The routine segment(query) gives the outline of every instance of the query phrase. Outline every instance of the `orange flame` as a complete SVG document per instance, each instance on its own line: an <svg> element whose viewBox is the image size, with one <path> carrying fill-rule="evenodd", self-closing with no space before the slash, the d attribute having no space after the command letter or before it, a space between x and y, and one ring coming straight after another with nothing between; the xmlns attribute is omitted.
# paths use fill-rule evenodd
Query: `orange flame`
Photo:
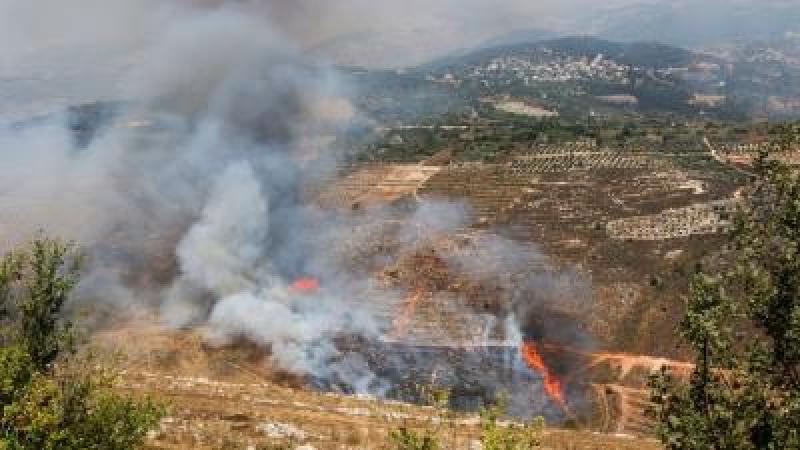
<svg viewBox="0 0 800 450"><path fill-rule="evenodd" d="M295 280L291 286L291 290L302 293L312 293L317 292L320 288L320 283L318 279L312 278L302 278Z"/></svg>
<svg viewBox="0 0 800 450"><path fill-rule="evenodd" d="M396 339L403 338L408 334L416 312L417 306L424 294L422 290L418 289L406 299L405 306L401 315L393 321L393 329L391 336Z"/></svg>
<svg viewBox="0 0 800 450"><path fill-rule="evenodd" d="M528 366L533 370L541 374L544 380L544 388L547 395L564 410L568 409L562 381L555 375L545 363L535 343L531 342L523 342L521 350L523 359Z"/></svg>

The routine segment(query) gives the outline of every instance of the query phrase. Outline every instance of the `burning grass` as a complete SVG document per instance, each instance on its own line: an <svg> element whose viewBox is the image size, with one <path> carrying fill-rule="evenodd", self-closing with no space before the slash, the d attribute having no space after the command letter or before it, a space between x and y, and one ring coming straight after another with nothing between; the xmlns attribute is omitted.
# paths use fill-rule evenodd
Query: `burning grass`
<svg viewBox="0 0 800 450"><path fill-rule="evenodd" d="M567 411L567 402L564 391L564 384L560 378L547 366L535 343L530 341L522 343L521 353L524 360L527 365L542 376L544 390L552 401L554 401L562 410Z"/></svg>
<svg viewBox="0 0 800 450"><path fill-rule="evenodd" d="M435 433L444 448L468 448L480 435L480 422L476 413L448 411L373 398L320 392L310 388L307 380L272 369L265 361L264 349L242 342L223 348L210 348L196 332L171 332L156 327L138 328L133 324L98 336L94 341L124 350L129 357L121 364L126 369L121 388L142 393L155 393L172 403L173 416L153 436L152 445L157 448L245 448L249 445L298 445L308 443L320 450L339 448L390 449L389 432L403 426L421 433ZM473 369L455 375L463 383L449 394L457 404L457 396L477 395L466 386L476 374L497 378L504 376L497 370L503 351L525 358L526 365L518 369L529 378L512 378L533 401L542 400L546 393L544 380L548 371L562 383L560 391L566 405L576 395L569 376L559 375L545 363L562 358L580 358L596 372L601 359L611 360L614 355L606 354L569 356L569 350L531 342L526 347L537 351L545 370L531 368L530 351L523 353L513 347L424 349L397 343L376 348L377 357L388 358L427 352L422 360L432 362L449 358L467 358L464 367ZM598 428L624 433L640 422L640 389L592 386L591 392L601 391L602 402L593 403L598 410L606 409L608 417L594 424ZM559 430L551 427L543 434L543 443L547 448L650 449L660 448L654 441L639 438L611 436L589 432ZM395 372L397 384L429 381L434 368L426 377L424 364L408 372ZM280 424L268 429L283 430L288 425L305 433L306 439L301 442L290 436L273 438L263 432L267 424ZM354 341L354 345L367 353L369 343ZM435 382L445 383L447 374L439 373ZM550 401L560 408L558 397ZM576 406L586 400L575 397Z"/></svg>

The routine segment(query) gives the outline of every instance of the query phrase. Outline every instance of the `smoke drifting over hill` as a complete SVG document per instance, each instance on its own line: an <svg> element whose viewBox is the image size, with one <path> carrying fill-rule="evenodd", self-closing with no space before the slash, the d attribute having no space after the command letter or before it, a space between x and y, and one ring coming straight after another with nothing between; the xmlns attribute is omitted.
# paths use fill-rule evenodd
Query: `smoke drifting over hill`
<svg viewBox="0 0 800 450"><path fill-rule="evenodd" d="M223 0L133 0L85 1L78 7L53 0L44 0L33 3L19 0L1 0L0 5L0 45L6 58L36 50L69 50L78 53L91 47L92 53L105 59L118 58L121 50L128 56L157 41L177 21L218 9L237 10L250 17L270 22L269 28L277 30L301 49L325 49L318 56L362 64L401 65L414 64L456 49L468 48L488 39L518 29L543 28L567 31L574 12L588 6L600 9L590 0L538 1L506 0L491 2L481 0L387 1L347 0L337 1L315 0L255 0L245 1ZM632 0L604 2L603 8L631 3Z"/></svg>
<svg viewBox="0 0 800 450"><path fill-rule="evenodd" d="M342 93L347 91L334 70L308 60L302 52L304 36L274 24L288 14L311 20L304 12L274 1L262 15L251 12L261 4L214 5L185 2L147 2L99 1L78 13L53 0L47 6L5 1L1 6L5 23L12 13L19 22L3 31L16 46L3 69L17 72L6 81L25 95L12 101L25 103L40 94L33 77L47 85L52 73L68 68L75 73L63 85L80 93L64 92L60 100L69 103L108 97L127 100L111 107L107 125L85 147L78 145L62 114L44 116L0 128L0 251L22 243L38 231L76 241L89 253L91 264L76 298L79 308L88 307L100 327L108 324L104 311L114 318L153 315L172 328L201 327L211 343L224 344L244 338L267 348L276 367L361 392L383 393L390 387L358 352L340 353L335 340L341 336L357 336L377 343L394 324L386 308L400 303L409 293L403 289L377 285L369 266L360 268L347 259L351 240L387 237L398 252L412 250L423 239L457 231L467 225L464 205L423 199L398 211L393 207L366 208L356 213L321 209L305 199L304 190L330 175L346 149L337 148L331 138L346 128L365 121ZM123 55L132 59L115 67L113 83L105 84L94 79L97 60ZM481 265L462 258L457 266L466 268ZM37 23L26 41L26 22ZM516 253L518 246L505 245L503 252ZM4 112L14 108L14 102L2 103Z"/></svg>
<svg viewBox="0 0 800 450"><path fill-rule="evenodd" d="M323 387L385 395L416 371L447 384L501 390L503 377L515 389L514 410L524 415L573 405L565 374L574 373L570 356L560 355L556 365L547 360L547 351L581 354L593 341L575 317L591 317L592 280L584 272L559 269L534 246L472 229L467 207L458 202L412 197L383 207L355 204L343 211L318 206L308 193L330 177L349 150L338 146L336 137L349 128L374 125L348 99L350 91L334 65L404 66L477 45L509 32L541 28L564 34L592 31L602 34L637 35L599 12L624 11L629 26L648 16L655 36L662 17L679 17L687 12L661 2L570 0L404 0L83 0L79 8L62 0L0 0L0 253L42 232L76 241L89 253L90 265L72 306L91 311L92 326L103 327L132 317L156 320L174 330L190 328L204 333L208 343L224 345L246 340L264 350L274 367L305 377ZM445 313L457 312L474 339L424 347L405 338L416 310L430 296ZM98 133L79 143L61 108L97 100L116 101L95 119L105 124ZM403 269L415 274L430 269L439 279L402 278ZM548 395L530 399L535 384L546 384ZM478 306L464 293L471 288L484 294ZM770 2L770 11L783 11L784 2ZM754 2L735 2L739 12Z"/></svg>
<svg viewBox="0 0 800 450"><path fill-rule="evenodd" d="M289 286L294 277L305 274L314 250L306 238L329 222L325 214L300 201L301 185L325 174L326 166L303 167L302 154L324 152L320 161L335 161L336 148L309 149L306 138L329 135L354 120L354 112L338 94L339 86L333 72L306 64L266 21L233 10L221 9L183 15L142 47L137 63L124 72L119 92L134 102L118 106L114 122L85 149L77 148L61 117L51 117L3 130L0 175L0 219L4 249L21 242L41 228L45 233L77 240L89 252L92 264L78 295L96 311L108 305L116 317L156 310L165 322L177 327L210 323L210 338L218 342L243 336L272 347L279 367L300 373L327 376L335 367L322 364L333 355L329 334L346 330L367 334L374 323L343 318L342 296L321 301L290 295ZM354 386L362 375L354 373L338 376ZM314 273L318 278L345 281L328 273Z"/></svg>
<svg viewBox="0 0 800 450"><path fill-rule="evenodd" d="M297 47L313 57L338 63L372 66L402 66L418 64L455 51L471 49L482 44L501 41L504 35L522 35L531 30L543 30L560 35L587 34L627 40L657 40L676 45L701 45L733 38L738 39L776 37L795 30L797 2L793 0L756 1L752 0L718 1L617 0L601 2L586 0L537 1L515 0L487 1L483 0L383 1L353 0L328 1L324 0L163 0L86 0L78 7L53 0L42 0L34 3L17 0L1 0L0 5L0 75L10 69L16 55L30 55L30 50L49 51L46 56L68 64L77 55L103 65L100 75L111 77L115 64L136 63L133 55L157 41L175 22L214 10L237 10L251 18L262 20Z"/></svg>

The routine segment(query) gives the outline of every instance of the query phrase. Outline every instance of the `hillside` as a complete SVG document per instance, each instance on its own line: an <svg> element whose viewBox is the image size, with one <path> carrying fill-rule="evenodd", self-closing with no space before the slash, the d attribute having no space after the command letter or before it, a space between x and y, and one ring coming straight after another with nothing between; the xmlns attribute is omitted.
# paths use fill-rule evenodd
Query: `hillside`
<svg viewBox="0 0 800 450"><path fill-rule="evenodd" d="M724 42L757 40L781 38L788 32L797 32L800 15L795 1L787 0L679 0L666 2L642 2L617 8L613 8L581 18L576 21L594 33L608 38L626 41L637 40L658 41L680 46L696 47Z"/></svg>
<svg viewBox="0 0 800 450"><path fill-rule="evenodd" d="M594 112L616 116L638 114L740 120L750 117L791 117L800 114L800 92L797 87L800 74L795 53L796 39L763 43L732 44L709 48L701 52L652 41L623 42L585 36L574 36L533 42L523 41L481 48L467 53L459 52L408 71L396 71L394 82L381 84L387 93L375 92L365 88L371 98L391 95L395 86L409 86L407 80L416 80L417 87L391 99L390 104L405 105L432 98L428 93L437 90L445 94L432 103L439 113L468 111L487 98L510 97L517 101L527 102L575 119ZM359 83L374 77L386 78L379 72L364 72ZM441 98L445 98L449 106L442 108Z"/></svg>
<svg viewBox="0 0 800 450"><path fill-rule="evenodd" d="M800 301L800 192L800 88L800 0L87 0L84 9L60 0L0 0L0 254L0 450L180 450L622 450L800 448Z"/></svg>
<svg viewBox="0 0 800 450"><path fill-rule="evenodd" d="M591 110L620 116L631 113L666 114L694 117L701 115L727 117L745 114L748 106L735 101L724 87L727 74L720 59L710 55L700 54L684 49L654 42L624 43L583 36L504 45L481 49L464 55L451 56L421 67L412 72L417 76L424 76L433 83L450 87L455 96L473 104L479 99L507 96L540 105L572 118L585 117ZM715 103L697 103L693 99L697 96L717 99Z"/></svg>
<svg viewBox="0 0 800 450"><path fill-rule="evenodd" d="M422 68L435 71L447 69L452 69L467 65L482 65L495 58L502 57L534 57L552 53L580 58L582 57L592 59L601 55L624 64L655 69L670 67L685 67L698 57L688 50L656 42L639 42L627 43L607 40L590 36L571 36L546 40L523 40L506 44L495 45L466 54L435 61Z"/></svg>
<svg viewBox="0 0 800 450"><path fill-rule="evenodd" d="M390 449L389 433L402 427L435 434L446 449L471 449L480 436L480 418L476 415L365 397L355 397L306 389L298 379L273 372L258 363L259 353L254 349L213 349L204 344L202 336L186 332L178 333L151 327L134 327L130 325L97 336L95 342L123 351L126 357L118 389L138 395L147 394L171 402L170 414L150 436L148 446L155 449L314 448L321 450L352 448ZM655 450L661 447L653 440L622 433L605 434L589 431L567 430L548 425L543 437L544 449ZM603 408L615 409L613 394ZM514 422L503 421L501 426L508 426Z"/></svg>

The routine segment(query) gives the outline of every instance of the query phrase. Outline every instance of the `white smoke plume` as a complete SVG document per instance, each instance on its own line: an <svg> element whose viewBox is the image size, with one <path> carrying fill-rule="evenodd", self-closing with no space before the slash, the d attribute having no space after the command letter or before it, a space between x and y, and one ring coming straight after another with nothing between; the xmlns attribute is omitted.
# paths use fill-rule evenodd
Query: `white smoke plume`
<svg viewBox="0 0 800 450"><path fill-rule="evenodd" d="M338 259L332 249L351 237L353 227L379 229L393 216L391 210L373 211L353 219L305 203L302 188L328 175L342 151L329 144L336 132L360 118L345 97L334 72L304 60L288 36L278 34L270 21L236 7L185 9L166 26L160 19L174 13L162 8L156 20L151 17L131 23L137 32L152 28L154 35L114 40L115 23L123 20L111 6L101 4L84 23L87 27L105 13L103 26L76 37L75 43L88 46L93 38L119 50L136 52L136 62L122 71L121 82L111 89L112 97L128 100L114 106L111 122L82 149L59 114L7 126L0 133L0 227L3 250L20 243L39 232L75 240L89 252L92 264L77 297L94 310L108 309L121 316L152 311L173 328L203 326L212 343L225 344L244 337L269 349L275 367L299 374L338 381L356 390L382 390L358 355L339 355L333 340L344 333L376 338L391 324L372 308L399 300L406 294L376 287L367 274L348 268L348 261ZM419 209L396 233L400 245L412 245L421 233L463 226L461 209L430 204ZM324 284L320 291L301 293L291 286L295 279L314 276ZM62 36L54 29L39 42L45 46ZM33 12L22 4L14 13Z"/></svg>
<svg viewBox="0 0 800 450"><path fill-rule="evenodd" d="M245 292L256 292L260 281L271 282L269 268L261 266L265 263L263 252L268 234L268 207L251 167L245 163L239 162L226 169L215 182L209 199L202 213L202 218L190 228L178 247L176 252L180 265L181 274L167 294L162 310L163 318L174 326L184 326L203 319L206 311L198 310L197 299L198 293L205 291L217 298L225 298Z"/></svg>
<svg viewBox="0 0 800 450"><path fill-rule="evenodd" d="M334 341L343 334L378 340L392 324L385 307L402 301L408 293L377 285L369 271L387 262L387 253L372 254L352 244L387 237L396 248L410 249L434 235L451 233L466 226L466 207L459 203L420 201L408 212L391 207L367 208L352 215L323 210L304 201L304 188L327 178L344 152L333 144L336 133L362 119L347 99L335 71L308 60L304 53L308 41L301 31L292 29L295 21L328 12L332 6L294 10L282 2L234 2L91 1L85 10L67 12L68 23L58 21L64 2L24 3L14 0L0 0L0 27L15 47L0 68L17 98L0 102L0 117L20 117L17 106L24 105L24 115L52 110L54 105L107 98L125 100L112 106L108 124L82 149L60 115L41 116L0 128L0 251L23 242L39 231L76 241L89 251L92 265L77 295L94 310L110 309L115 315L155 313L172 328L203 326L211 343L225 344L244 337L269 349L273 364L285 370L344 384L359 392L385 392L387 385L373 374L363 356L341 353ZM43 94L58 100L38 105L39 87L61 66L52 54L79 65L75 72ZM97 57L130 55L109 74L96 72ZM312 292L300 292L291 285L303 276L320 280L322 288ZM481 271L480 263L463 258L451 264L466 273ZM493 258L507 258L519 251L512 244L489 245L498 249ZM33 20L39 25L27 41L24 23ZM349 11L344 1L330 16L335 18ZM350 255L366 257L354 265Z"/></svg>
<svg viewBox="0 0 800 450"><path fill-rule="evenodd" d="M373 321L361 320L357 328L338 316L337 299L300 298L289 289L293 277L301 275L305 258L312 258L300 247L306 219L300 197L302 185L324 174L320 168L303 168L306 139L329 136L355 116L331 72L303 61L288 40L276 34L270 21L246 15L237 8L187 9L166 26L133 2L97 2L98 9L87 12L91 17L78 17L87 28L85 33L71 26L64 31L77 32L73 44L90 45L94 39L119 51L136 51L136 63L122 71L122 82L110 89L113 97L130 100L115 106L115 120L85 148L78 147L61 114L4 127L0 135L0 236L3 250L23 242L40 231L76 241L87 249L93 263L78 296L93 302L93 309L109 302L119 314L155 309L170 326L209 325L210 339L220 341L242 335L272 348L278 366L299 373L323 376L324 362L334 356L330 340L336 332L367 330ZM132 35L153 26L154 35L114 39L131 8L143 14L131 23ZM22 20L35 10L43 13L41 25L45 28L51 11L15 3L2 5ZM48 27L38 43L45 47L60 39L63 32ZM335 162L337 150L329 147L321 159Z"/></svg>

